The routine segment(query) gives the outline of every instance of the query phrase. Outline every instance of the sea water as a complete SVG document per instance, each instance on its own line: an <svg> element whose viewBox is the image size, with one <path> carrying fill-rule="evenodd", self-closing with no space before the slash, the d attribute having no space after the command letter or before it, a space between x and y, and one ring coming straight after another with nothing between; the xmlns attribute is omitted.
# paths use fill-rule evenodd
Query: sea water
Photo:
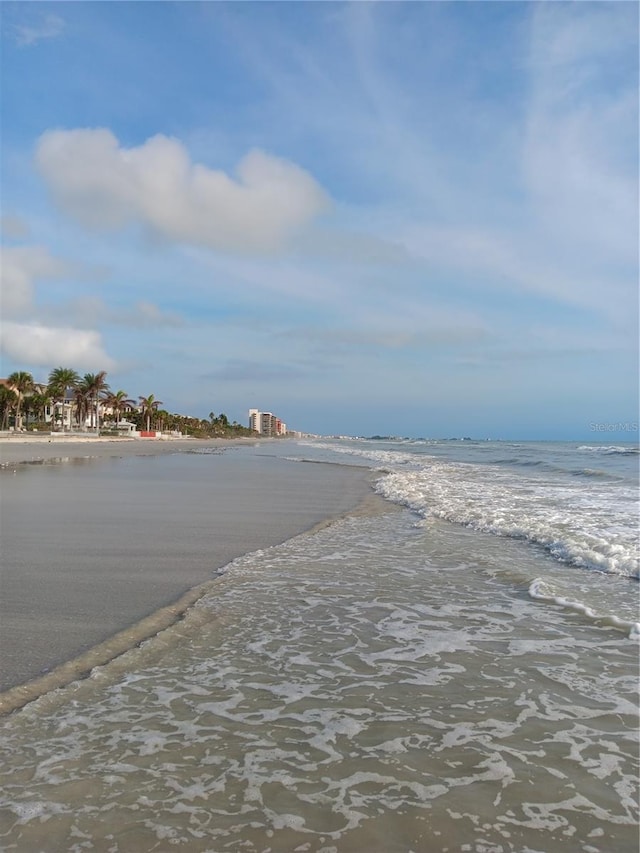
<svg viewBox="0 0 640 853"><path fill-rule="evenodd" d="M316 441L282 445L277 452L290 458L365 465L377 471L376 489L389 500L389 512L345 518L320 530L233 560L180 622L77 683L44 696L2 721L3 778L0 847L20 851L302 851L382 853L420 851L636 853L638 842L638 737L637 452L630 446L420 442Z"/></svg>

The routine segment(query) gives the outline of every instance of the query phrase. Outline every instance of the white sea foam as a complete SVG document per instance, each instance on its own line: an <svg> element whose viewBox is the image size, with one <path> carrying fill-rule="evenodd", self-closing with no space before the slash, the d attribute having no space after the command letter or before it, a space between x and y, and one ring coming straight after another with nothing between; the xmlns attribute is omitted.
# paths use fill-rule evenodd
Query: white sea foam
<svg viewBox="0 0 640 853"><path fill-rule="evenodd" d="M638 453L638 447L611 445L607 446L603 445L582 445L577 449L580 451L605 454L605 455L618 454L629 455Z"/></svg>
<svg viewBox="0 0 640 853"><path fill-rule="evenodd" d="M547 581L537 578L530 584L528 592L531 598L537 600L548 602L584 615L594 621L606 623L626 631L630 639L640 639L640 622L620 618L615 614L603 613L579 600L574 600L555 593Z"/></svg>
<svg viewBox="0 0 640 853"><path fill-rule="evenodd" d="M579 566L631 577L638 577L639 567L636 509L633 495L616 491L615 495L603 488L597 493L578 486L572 488L564 483L548 483L520 477L517 481L501 472L493 472L493 479L478 478L474 467L434 462L422 471L390 474L380 480L376 490L385 497L408 506L426 517L432 516L502 536L526 539L547 549L553 556Z"/></svg>
<svg viewBox="0 0 640 853"><path fill-rule="evenodd" d="M449 461L423 454L368 447L323 443L322 450L369 459L375 469L389 472L377 483L377 491L386 498L409 507L426 518L434 517L500 536L526 540L544 548L557 559L582 567L623 576L639 578L640 570L638 531L638 486L622 479L612 470L603 471L576 467L572 456L562 457L563 466L553 465L542 457L528 458L524 453L509 459L510 466L498 467L504 460L497 458L492 466ZM629 448L614 446L606 447L585 445L576 450L609 454L628 454ZM576 469L584 479L575 477Z"/></svg>
<svg viewBox="0 0 640 853"><path fill-rule="evenodd" d="M448 525L416 526L410 512L392 512L378 517L349 518L312 534L237 559L179 625L132 653L129 675L78 683L37 707L29 706L0 725L0 744L7 772L2 792L7 806L3 841L9 849L71 849L69 825L81 849L274 851L421 850L500 850L504 853L554 849L631 850L637 836L637 811L632 792L637 779L635 649L618 631L574 617L562 607L543 607L475 565L458 542L478 538L504 547L505 542ZM558 593L538 582L534 593ZM626 580L596 576L628 588Z"/></svg>
<svg viewBox="0 0 640 853"><path fill-rule="evenodd" d="M300 442L301 445L311 447L315 451L326 450L332 453L342 454L374 462L377 469L383 469L390 466L419 465L421 461L409 452L379 449L369 446L357 447L321 442L308 443Z"/></svg>

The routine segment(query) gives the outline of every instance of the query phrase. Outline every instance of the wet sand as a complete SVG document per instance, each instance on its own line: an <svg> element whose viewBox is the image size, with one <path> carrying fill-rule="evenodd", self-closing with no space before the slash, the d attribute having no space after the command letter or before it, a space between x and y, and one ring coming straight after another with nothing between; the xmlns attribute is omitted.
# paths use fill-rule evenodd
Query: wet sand
<svg viewBox="0 0 640 853"><path fill-rule="evenodd" d="M214 579L217 570L244 553L271 546L368 502L372 507L378 499L371 492L369 470L339 465L293 462L277 457L286 454L281 442L175 441L134 442L126 441L43 443L10 441L0 444L2 511L2 577L0 595L0 689L5 691L39 678L122 634L119 645L104 648L107 659L172 623L198 595L197 587ZM61 676L61 684L79 675L87 660L96 662L91 656Z"/></svg>
<svg viewBox="0 0 640 853"><path fill-rule="evenodd" d="M190 438L168 439L147 439L67 436L60 434L43 437L35 437L26 435L4 436L0 437L0 465L4 466L24 462L48 461L63 458L82 458L86 457L99 458L162 455L196 447L225 448L232 446L267 445L274 440L248 438L226 439L196 439Z"/></svg>

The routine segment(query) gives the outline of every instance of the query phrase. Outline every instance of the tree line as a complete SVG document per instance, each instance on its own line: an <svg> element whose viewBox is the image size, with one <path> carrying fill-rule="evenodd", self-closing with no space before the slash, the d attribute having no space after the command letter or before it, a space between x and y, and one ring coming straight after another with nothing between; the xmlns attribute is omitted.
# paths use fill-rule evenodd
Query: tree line
<svg viewBox="0 0 640 853"><path fill-rule="evenodd" d="M13 426L16 430L31 429L49 429L65 431L68 419L74 429L89 429L97 433L112 430L117 431L124 416L140 430L176 431L197 437L256 435L253 431L234 421L230 423L226 415L210 412L208 420L169 412L161 408L164 404L152 394L131 399L124 390L112 391L107 381L107 372L86 373L82 376L72 368L58 367L50 371L47 383L38 383L28 371L17 371L11 374L0 387L0 430L6 430Z"/></svg>

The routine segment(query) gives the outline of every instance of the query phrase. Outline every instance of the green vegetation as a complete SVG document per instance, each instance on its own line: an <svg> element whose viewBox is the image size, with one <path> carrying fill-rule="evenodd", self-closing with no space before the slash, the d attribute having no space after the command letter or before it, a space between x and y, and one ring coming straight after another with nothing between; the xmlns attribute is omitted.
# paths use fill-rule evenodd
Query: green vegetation
<svg viewBox="0 0 640 853"><path fill-rule="evenodd" d="M10 390L14 392L15 398L15 421L17 428L22 428L23 424L23 403L26 395L32 393L35 389L35 384L31 374L24 371L19 371L11 374L8 378L7 384Z"/></svg>
<svg viewBox="0 0 640 853"><path fill-rule="evenodd" d="M48 384L47 388L52 398L52 419L54 428L61 428L64 432L65 424L65 420L64 416L65 408L65 402L69 391L77 389L80 382L79 374L75 370L68 368L59 367L53 369L49 375ZM78 410L78 417L80 417L80 410ZM75 402L79 402L78 397Z"/></svg>
<svg viewBox="0 0 640 853"><path fill-rule="evenodd" d="M112 393L106 380L106 371L81 376L72 368L58 367L51 370L46 384L35 382L31 374L24 371L16 371L0 385L0 430L6 430L12 427L18 430L89 431L116 436L123 420L134 424L137 430L172 432L198 438L255 436L259 434L233 420L231 424L224 413L217 415L210 411L208 420L170 412L159 408L164 404L152 394L139 397L139 404L122 389Z"/></svg>
<svg viewBox="0 0 640 853"><path fill-rule="evenodd" d="M121 421L123 413L136 405L134 400L128 398L126 392L121 389L116 392L107 392L104 397L104 404L106 409L110 409L115 417L115 425L117 429Z"/></svg>
<svg viewBox="0 0 640 853"><path fill-rule="evenodd" d="M146 419L146 430L149 431L152 416L157 412L161 404L163 402L155 399L153 393L147 397L141 396L139 397L142 416Z"/></svg>

